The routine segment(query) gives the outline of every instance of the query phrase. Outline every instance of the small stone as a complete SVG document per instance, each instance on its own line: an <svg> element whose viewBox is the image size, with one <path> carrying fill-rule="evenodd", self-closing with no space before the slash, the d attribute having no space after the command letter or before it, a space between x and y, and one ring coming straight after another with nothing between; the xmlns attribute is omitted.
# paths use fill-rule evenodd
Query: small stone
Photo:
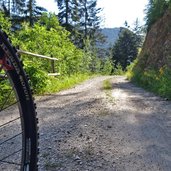
<svg viewBox="0 0 171 171"><path fill-rule="evenodd" d="M67 134L71 134L71 132L69 131L67 131Z"/></svg>
<svg viewBox="0 0 171 171"><path fill-rule="evenodd" d="M107 128L111 129L113 127L110 125L108 125Z"/></svg>
<svg viewBox="0 0 171 171"><path fill-rule="evenodd" d="M88 141L90 138L88 135L86 139Z"/></svg>
<svg viewBox="0 0 171 171"><path fill-rule="evenodd" d="M77 154L75 157L75 160L80 160L80 158Z"/></svg>
<svg viewBox="0 0 171 171"><path fill-rule="evenodd" d="M79 137L82 137L84 135L81 133L80 132Z"/></svg>
<svg viewBox="0 0 171 171"><path fill-rule="evenodd" d="M83 164L80 160L79 163L81 166Z"/></svg>

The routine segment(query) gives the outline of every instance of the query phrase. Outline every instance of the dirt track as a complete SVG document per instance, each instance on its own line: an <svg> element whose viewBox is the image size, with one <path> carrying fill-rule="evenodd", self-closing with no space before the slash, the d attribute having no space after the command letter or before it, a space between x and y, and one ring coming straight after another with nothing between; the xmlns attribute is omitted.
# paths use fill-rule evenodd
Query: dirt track
<svg viewBox="0 0 171 171"><path fill-rule="evenodd" d="M52 95L42 97L37 101L40 132L40 165L39 170L44 171L171 171L171 102L158 97L139 88L130 83L123 77L99 77L87 81L71 89ZM114 89L106 91L102 89L103 81L110 78Z"/></svg>

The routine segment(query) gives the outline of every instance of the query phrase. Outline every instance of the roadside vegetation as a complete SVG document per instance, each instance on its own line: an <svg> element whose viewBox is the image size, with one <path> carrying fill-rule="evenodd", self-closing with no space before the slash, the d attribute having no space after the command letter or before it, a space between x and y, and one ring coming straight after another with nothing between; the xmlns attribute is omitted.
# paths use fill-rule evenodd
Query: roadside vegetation
<svg viewBox="0 0 171 171"><path fill-rule="evenodd" d="M39 54L53 57L58 59L58 61L55 61L54 66L55 72L60 73L60 76L48 76L48 73L53 73L52 65L51 61L26 55L21 55L21 58L24 64L24 67L31 80L31 84L33 88L35 94L43 94L55 92L74 86L74 85L87 79L93 75L99 74L106 75L111 74L113 67L111 60L109 58L103 59L98 58L96 54L96 50L90 49L91 45L87 42L84 48L80 48L75 45L71 40L71 33L61 26L57 18L54 14L43 13L37 22L34 23L34 26L30 26L28 22L22 22L19 29L13 31L11 30L12 24L9 17L6 17L2 11L0 14L0 23L1 27L9 36L12 41L13 45L18 47L22 50ZM4 89L4 84L3 84L1 89Z"/></svg>
<svg viewBox="0 0 171 171"><path fill-rule="evenodd" d="M127 22L125 22L125 27L121 27L117 42L108 49L106 54L99 52L105 52L96 45L99 44L103 44L105 38L100 31L100 26L101 18L98 16L102 9L97 8L97 0L89 0L85 2L81 1L69 3L69 1L57 1L59 12L57 16L55 14L47 13L46 9L36 6L36 1L32 0L26 1L27 0L11 1L11 8L9 8L7 0L2 0L0 10L0 26L8 34L14 45L23 50L59 59L55 63L53 70L51 61L44 59L39 59L31 56L21 55L25 68L30 78L33 89L36 94L45 94L59 91L66 88L69 88L93 75L99 74L102 75L124 75L127 71L128 78L140 85L160 95L171 98L171 91L169 87L171 87L170 75L171 71L167 66L162 66L157 70L153 68L144 71L141 66L138 65L139 61L138 55L144 39L144 35L141 33L145 30L139 24L138 18L135 22L135 27L131 29ZM146 30L148 32L153 24L163 15L165 11L171 7L171 1L162 0L160 1L150 1L146 9ZM54 72L60 73L60 76L48 76L48 73ZM73 11L72 16L71 16L69 11Z"/></svg>
<svg viewBox="0 0 171 171"><path fill-rule="evenodd" d="M11 9L8 5L8 0L3 0L0 4L0 21L1 29L7 33L15 46L22 50L55 58L59 60L54 62L54 66L52 69L52 62L48 60L22 54L21 58L24 64L24 67L31 80L31 84L35 94L43 94L55 92L71 87L80 82L94 75L124 75L126 66L136 57L138 42L138 38L137 34L127 28L121 28L117 44L111 47L106 54L100 52L104 51L98 47L97 44L103 44L105 38L100 31L100 25L101 19L99 16L100 8L97 8L96 0L90 0L86 2L79 1L74 7L70 5L69 1L57 1L59 12L58 16L51 13L47 13L46 9L36 6L36 1L29 0L29 6L27 1L11 1ZM58 76L49 76L48 74L53 72L61 74ZM74 11L71 17L68 10ZM133 49L132 53L128 53L131 46ZM125 49L124 53L121 53L123 48ZM88 15L85 18L83 14ZM126 44L129 40L130 44Z"/></svg>
<svg viewBox="0 0 171 171"><path fill-rule="evenodd" d="M110 79L106 79L108 80L104 80L103 83L103 89L106 90L111 90L112 88L112 84Z"/></svg>
<svg viewBox="0 0 171 171"><path fill-rule="evenodd" d="M127 68L127 77L134 82L140 86L159 95L168 99L171 99L171 70L169 66L170 60L168 60L168 64L166 61L162 66L158 67L160 65L156 64L151 65L150 63L145 62L148 58L148 62L150 56L145 51L144 53L140 53L140 57L139 57L128 67ZM146 10L146 20L147 34L155 23L155 22L159 20L167 11L171 9L171 1L162 0L158 1L154 1L149 1L149 3Z"/></svg>
<svg viewBox="0 0 171 171"><path fill-rule="evenodd" d="M171 69L166 66L162 67L158 70L154 69L151 69L143 71L141 67L139 66L137 66L138 60L135 60L128 68L128 70L126 74L128 79L132 81L138 85L161 96L166 98L171 99Z"/></svg>

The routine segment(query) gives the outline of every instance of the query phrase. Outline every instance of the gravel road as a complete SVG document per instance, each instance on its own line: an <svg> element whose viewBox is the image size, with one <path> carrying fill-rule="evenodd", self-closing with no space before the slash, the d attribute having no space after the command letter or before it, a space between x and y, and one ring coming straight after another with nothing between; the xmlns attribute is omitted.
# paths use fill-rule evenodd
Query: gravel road
<svg viewBox="0 0 171 171"><path fill-rule="evenodd" d="M39 170L42 171L171 171L171 102L156 96L139 88L132 84L123 77L115 76L104 76L91 79L73 88L56 94L40 97L37 101L40 132L40 157ZM112 90L103 90L103 81L109 78L112 83Z"/></svg>

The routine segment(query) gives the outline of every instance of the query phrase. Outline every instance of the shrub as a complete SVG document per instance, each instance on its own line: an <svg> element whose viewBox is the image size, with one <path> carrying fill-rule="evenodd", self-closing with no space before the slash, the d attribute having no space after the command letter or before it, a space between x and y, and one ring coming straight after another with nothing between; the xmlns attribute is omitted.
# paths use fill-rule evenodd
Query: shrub
<svg viewBox="0 0 171 171"><path fill-rule="evenodd" d="M131 80L144 88L153 92L163 97L168 97L166 98L171 99L171 69L165 66L163 66L158 70L150 69L143 71L140 68L136 67L131 70L132 74L130 78Z"/></svg>

